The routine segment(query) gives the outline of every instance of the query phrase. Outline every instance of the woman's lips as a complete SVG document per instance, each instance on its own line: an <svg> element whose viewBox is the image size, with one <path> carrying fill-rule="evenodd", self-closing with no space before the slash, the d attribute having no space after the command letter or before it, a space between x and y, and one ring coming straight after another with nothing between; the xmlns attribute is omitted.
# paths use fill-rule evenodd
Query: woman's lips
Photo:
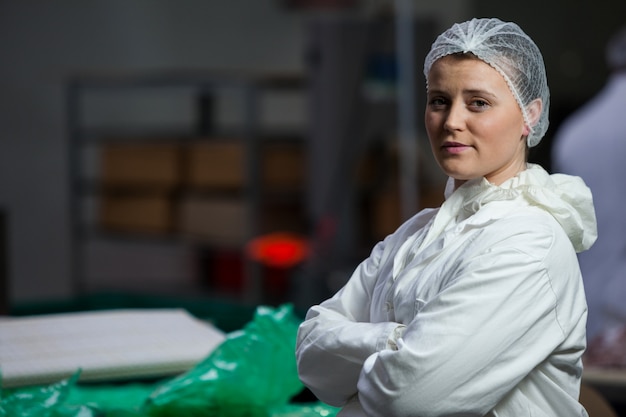
<svg viewBox="0 0 626 417"><path fill-rule="evenodd" d="M460 153L470 148L470 146L461 143L453 142L447 142L442 145L442 149L450 153L454 153L455 154Z"/></svg>

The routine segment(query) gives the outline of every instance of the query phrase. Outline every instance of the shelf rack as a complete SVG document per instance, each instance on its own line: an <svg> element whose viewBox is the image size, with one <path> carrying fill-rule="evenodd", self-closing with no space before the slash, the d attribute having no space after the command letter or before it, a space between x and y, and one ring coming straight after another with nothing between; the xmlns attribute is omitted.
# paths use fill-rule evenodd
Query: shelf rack
<svg viewBox="0 0 626 417"><path fill-rule="evenodd" d="M84 295L86 291L86 272L84 242L90 235L90 227L83 219L82 199L91 187L85 183L83 176L86 168L82 149L91 142L99 140L105 134L120 133L125 137L149 134L153 137L172 138L171 132L160 130L149 132L145 130L125 131L118 126L106 131L85 126L86 113L84 99L90 94L98 92L113 93L141 89L187 88L195 93L196 101L195 105L196 115L195 125L177 132L177 136L182 140L214 133L213 98L217 90L227 88L236 92L241 99L242 125L236 129L245 142L246 180L242 196L247 203L247 234L250 239L258 233L258 214L260 206L260 139L261 134L260 115L260 98L265 92L302 91L306 85L305 79L301 74L287 73L255 73L243 71L164 70L160 71L116 72L95 72L79 74L70 77L66 85L66 106L68 135L69 185L69 201L71 260L71 279L75 295ZM261 287L259 266L246 260L243 300L252 303L260 301Z"/></svg>

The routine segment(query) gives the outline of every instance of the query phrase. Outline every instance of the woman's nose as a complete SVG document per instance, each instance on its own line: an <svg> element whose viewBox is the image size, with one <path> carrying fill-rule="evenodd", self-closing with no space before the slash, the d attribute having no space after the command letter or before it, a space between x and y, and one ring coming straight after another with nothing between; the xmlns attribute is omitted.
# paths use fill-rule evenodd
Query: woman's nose
<svg viewBox="0 0 626 417"><path fill-rule="evenodd" d="M449 108L445 118L444 124L444 128L449 131L460 130L463 128L465 121L464 117L464 112L462 106L458 104L452 104Z"/></svg>

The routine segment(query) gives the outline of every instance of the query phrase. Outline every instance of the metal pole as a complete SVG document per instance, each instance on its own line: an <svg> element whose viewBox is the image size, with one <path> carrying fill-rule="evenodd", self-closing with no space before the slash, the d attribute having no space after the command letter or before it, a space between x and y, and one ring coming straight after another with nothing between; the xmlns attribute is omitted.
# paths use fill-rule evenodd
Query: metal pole
<svg viewBox="0 0 626 417"><path fill-rule="evenodd" d="M247 209L246 228L247 232L246 237L247 243L259 234L259 215L261 203L261 168L260 164L261 152L260 138L258 136L258 96L261 88L253 82L245 82L243 86L244 114L244 130L246 154L246 183L245 188ZM263 301L263 291L261 266L247 255L244 249L244 298L247 303L257 304Z"/></svg>
<svg viewBox="0 0 626 417"><path fill-rule="evenodd" d="M69 179L68 202L69 223L70 227L69 233L70 265L71 282L73 287L73 296L83 295L85 288L85 267L84 233L81 212L81 184L80 180L82 171L81 157L80 118L79 102L80 98L80 84L74 80L70 80L66 88L67 123L68 145L68 171Z"/></svg>
<svg viewBox="0 0 626 417"><path fill-rule="evenodd" d="M396 20L396 53L398 65L397 97L398 101L398 131L399 149L401 218L405 220L412 216L417 211L419 190L417 171L418 166L417 153L417 133L415 117L417 109L415 94L415 81L416 73L415 68L414 21L413 0L395 0Z"/></svg>
<svg viewBox="0 0 626 417"><path fill-rule="evenodd" d="M9 257L9 252L8 213L2 208L0 208L0 315L8 315L10 312L10 296L9 291L10 289L8 261Z"/></svg>

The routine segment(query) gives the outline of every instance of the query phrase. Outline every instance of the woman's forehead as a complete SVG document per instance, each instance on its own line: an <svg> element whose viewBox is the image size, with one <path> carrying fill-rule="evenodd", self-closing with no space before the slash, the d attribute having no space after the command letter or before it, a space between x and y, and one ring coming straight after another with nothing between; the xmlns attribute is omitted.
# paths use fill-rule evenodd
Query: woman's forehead
<svg viewBox="0 0 626 417"><path fill-rule="evenodd" d="M508 86L504 78L498 71L488 64L477 58L461 58L453 55L441 58L434 63L429 72L428 81L428 89L454 88L461 87L465 89L492 89L499 90L504 89L509 90Z"/></svg>

